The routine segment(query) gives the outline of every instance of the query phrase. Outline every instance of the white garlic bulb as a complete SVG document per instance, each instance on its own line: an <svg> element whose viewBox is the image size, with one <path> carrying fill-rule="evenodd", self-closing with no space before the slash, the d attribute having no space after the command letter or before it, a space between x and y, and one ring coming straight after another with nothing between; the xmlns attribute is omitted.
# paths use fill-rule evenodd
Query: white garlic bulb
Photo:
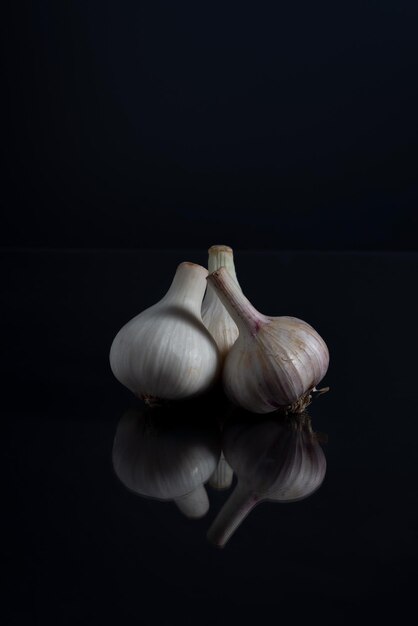
<svg viewBox="0 0 418 626"><path fill-rule="evenodd" d="M218 297L212 285L208 283L207 290L202 305L202 319L204 324L214 338L216 342L223 361L238 336L238 328L234 321ZM232 249L224 245L215 245L208 249L208 269L210 274L222 267L226 267L229 273L239 287L239 285L236 275Z"/></svg>
<svg viewBox="0 0 418 626"><path fill-rule="evenodd" d="M239 328L239 337L228 353L223 367L223 381L225 392L232 401L246 410L256 413L266 413L274 411L281 407L291 407L295 411L303 409L309 401L310 393L323 378L328 368L329 360L329 353L325 342L309 324L297 318L288 316L276 317L265 316L257 311L248 300L225 268L221 268L210 275L208 279Z"/></svg>
<svg viewBox="0 0 418 626"><path fill-rule="evenodd" d="M132 319L117 333L110 350L110 363L112 371L117 379L139 397L151 402L155 399L174 400L187 398L205 392L217 379L220 369L220 356L215 341L203 324L201 317L201 306L206 286L207 269L193 263L184 262L179 265L171 285L166 295L161 300Z"/></svg>
<svg viewBox="0 0 418 626"><path fill-rule="evenodd" d="M209 502L204 485L217 465L220 453L220 440L219 431L214 422L210 423L206 420L197 424L192 415L188 417L174 415L169 409L154 408L147 411L129 410L121 419L118 425L114 441L112 456L115 473L123 484L129 489L139 495L163 501L174 501L182 513L190 518L200 518L209 510Z"/></svg>
<svg viewBox="0 0 418 626"><path fill-rule="evenodd" d="M238 480L237 486L215 519L207 534L210 542L222 548L245 518L257 504L264 501L293 502L302 500L313 494L322 484L326 471L326 458L311 427L309 416L304 412L286 420L280 419L235 423L226 428L222 444L225 456L236 473Z"/></svg>
<svg viewBox="0 0 418 626"><path fill-rule="evenodd" d="M217 295L212 285L208 282L206 293L202 305L202 319L204 324L216 341L221 357L223 363L230 349L237 339L239 333L238 328L234 321ZM225 245L212 245L208 251L208 270L210 274L222 267L226 267L229 273L239 287L236 273L232 248ZM227 489L231 486L233 478L233 472L222 453L218 465L215 471L209 482L210 486L219 490Z"/></svg>

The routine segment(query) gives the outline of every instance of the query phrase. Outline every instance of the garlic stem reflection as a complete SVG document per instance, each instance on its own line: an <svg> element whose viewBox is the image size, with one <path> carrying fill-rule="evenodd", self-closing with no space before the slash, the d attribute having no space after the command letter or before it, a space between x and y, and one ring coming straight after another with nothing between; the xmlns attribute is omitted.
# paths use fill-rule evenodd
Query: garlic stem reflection
<svg viewBox="0 0 418 626"><path fill-rule="evenodd" d="M182 513L190 518L199 518L206 514L209 508L209 503L204 484L214 472L220 456L220 439L218 426L199 422L194 424L187 418L177 418L169 408L128 410L118 424L113 447L113 464L116 475L127 488L139 495L160 500L174 501Z"/></svg>
<svg viewBox="0 0 418 626"><path fill-rule="evenodd" d="M208 532L208 540L219 547L224 546L245 518L256 505L263 501L292 502L301 500L309 496L317 490L323 481L326 470L326 460L322 449L312 429L309 416L305 413L284 418L249 421L250 414L241 412L242 422L235 420L233 424L225 427L223 439L223 450L226 458L237 475L238 483L235 489L217 516Z"/></svg>

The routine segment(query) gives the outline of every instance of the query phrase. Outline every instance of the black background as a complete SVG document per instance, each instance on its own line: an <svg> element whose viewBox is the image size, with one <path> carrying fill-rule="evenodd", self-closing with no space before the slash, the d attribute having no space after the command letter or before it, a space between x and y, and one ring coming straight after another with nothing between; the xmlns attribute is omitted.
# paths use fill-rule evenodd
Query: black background
<svg viewBox="0 0 418 626"><path fill-rule="evenodd" d="M197 248L223 241L237 248L266 249L363 249L398 250L416 248L417 165L417 114L418 10L416 2L398 1L250 3L74 1L8 2L2 23L3 81L5 174L2 195L5 219L0 242L7 246L145 248Z"/></svg>
<svg viewBox="0 0 418 626"><path fill-rule="evenodd" d="M417 560L416 380L417 176L417 6L414 2L268 3L83 2L77 1L2 3L3 95L1 272L3 457L7 463L2 554L6 561L6 597L0 609L6 626L112 624L203 625L266 622L340 624L384 619L403 622L414 607ZM322 488L310 499L293 505L260 504L222 552L207 544L205 533L227 495L210 491L211 510L205 519L189 523L172 505L133 497L116 479L111 466L111 447L119 418L136 401L109 372L108 353L114 334L131 317L163 297L178 263L187 260L206 265L208 246L218 243L234 246L239 282L254 305L265 314L290 314L309 321L328 342L332 360L325 381L332 390L312 407L314 427L330 436L325 451L329 468Z"/></svg>

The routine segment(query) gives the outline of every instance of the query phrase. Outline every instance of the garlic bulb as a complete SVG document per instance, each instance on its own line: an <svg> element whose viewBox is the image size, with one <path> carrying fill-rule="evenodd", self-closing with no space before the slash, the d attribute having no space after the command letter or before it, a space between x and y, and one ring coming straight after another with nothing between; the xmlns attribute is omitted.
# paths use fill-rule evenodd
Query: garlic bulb
<svg viewBox="0 0 418 626"><path fill-rule="evenodd" d="M281 407L291 407L293 411L302 410L309 403L310 393L324 376L328 368L329 356L326 344L316 331L307 323L294 317L269 317L258 312L247 299L225 268L221 268L208 276L208 280L236 323L239 329L239 337L227 355L223 370L223 381L225 392L232 401L245 409L255 413L269 413Z"/></svg>
<svg viewBox="0 0 418 626"><path fill-rule="evenodd" d="M214 338L216 342L223 362L230 349L235 342L238 336L238 328L223 304L217 295L212 285L208 282L206 293L202 305L202 319L204 324ZM210 274L222 267L226 267L228 271L239 287L239 285L236 274L232 248L224 245L214 245L209 248L208 253L208 269ZM233 478L233 472L222 453L217 467L209 482L211 487L218 490L227 489L231 486Z"/></svg>
<svg viewBox="0 0 418 626"><path fill-rule="evenodd" d="M164 409L155 408L144 411L130 410L122 417L118 425L113 447L113 464L116 475L127 488L140 495L160 500L173 500L183 514L191 518L200 518L209 510L209 502L204 485L216 467L220 454L220 437L219 430L214 423L200 422L196 426L196 419L177 418L168 407Z"/></svg>
<svg viewBox="0 0 418 626"><path fill-rule="evenodd" d="M220 547L224 546L251 510L262 501L292 502L301 500L309 496L317 490L323 481L326 470L326 461L323 451L311 429L309 416L305 413L294 416L286 420L282 419L235 423L225 429L223 440L223 448L225 456L238 477L237 486L219 513L209 530L207 535L210 542Z"/></svg>
<svg viewBox="0 0 418 626"><path fill-rule="evenodd" d="M110 364L115 377L135 394L149 402L160 399L175 400L189 397L205 392L218 377L220 366L220 355L214 340L203 324L201 317L201 305L206 286L207 269L193 263L184 262L179 265L169 290L161 300L132 319L122 327L113 341L110 352Z"/></svg>
<svg viewBox="0 0 418 626"><path fill-rule="evenodd" d="M202 319L204 324L214 338L216 342L221 355L223 361L238 336L238 330L237 326L224 306L216 294L212 284L208 283L207 290L202 305ZM222 245L215 245L208 249L208 269L210 274L224 266L239 287L236 275L233 256L233 251L230 247Z"/></svg>

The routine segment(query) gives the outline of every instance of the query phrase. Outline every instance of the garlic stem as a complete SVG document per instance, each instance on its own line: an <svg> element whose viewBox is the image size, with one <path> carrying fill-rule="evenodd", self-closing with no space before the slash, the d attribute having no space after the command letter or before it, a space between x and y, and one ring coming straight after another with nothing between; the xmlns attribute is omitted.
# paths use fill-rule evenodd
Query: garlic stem
<svg viewBox="0 0 418 626"><path fill-rule="evenodd" d="M212 273L206 278L214 288L218 296L231 316L234 320L240 330L245 330L255 335L262 326L269 322L269 318L256 310L250 302L244 295L235 280L224 266Z"/></svg>
<svg viewBox="0 0 418 626"><path fill-rule="evenodd" d="M233 478L233 471L222 453L220 458L216 469L210 478L209 483L212 488L220 490L227 489L231 486Z"/></svg>
<svg viewBox="0 0 418 626"><path fill-rule="evenodd" d="M239 332L238 327L220 300L213 285L207 281L207 290L202 305L202 321L213 337L218 347L223 362L231 348L237 339ZM227 246L215 245L208 249L208 268L211 273L216 271L221 267L225 267L233 279L238 285L235 269L233 254L233 250Z"/></svg>
<svg viewBox="0 0 418 626"><path fill-rule="evenodd" d="M238 484L212 524L207 534L207 539L213 544L221 548L224 547L230 538L251 511L260 501L259 497L255 494L251 492L244 486Z"/></svg>
<svg viewBox="0 0 418 626"><path fill-rule="evenodd" d="M201 318L201 305L204 295L206 287L205 279L208 273L205 267L189 262L184 262L179 264L177 270L170 287L166 294L160 302L177 306L184 308Z"/></svg>
<svg viewBox="0 0 418 626"><path fill-rule="evenodd" d="M180 511L188 518L199 518L204 516L209 511L209 502L206 490L204 485L200 485L191 492L174 500Z"/></svg>
<svg viewBox="0 0 418 626"><path fill-rule="evenodd" d="M229 246L221 245L214 245L209 248L208 253L208 269L210 274L222 267L225 267L236 282L238 282L233 258L233 250Z"/></svg>

